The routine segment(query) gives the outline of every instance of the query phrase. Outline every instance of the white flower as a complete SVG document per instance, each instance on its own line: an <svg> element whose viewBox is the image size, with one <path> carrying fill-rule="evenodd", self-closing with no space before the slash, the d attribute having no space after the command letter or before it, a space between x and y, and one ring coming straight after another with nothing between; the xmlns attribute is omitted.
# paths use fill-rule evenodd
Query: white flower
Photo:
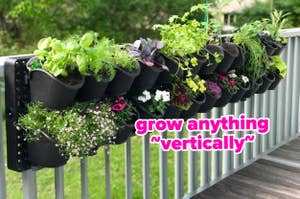
<svg viewBox="0 0 300 199"><path fill-rule="evenodd" d="M235 73L230 73L228 76L231 78L235 79L237 76Z"/></svg>
<svg viewBox="0 0 300 199"><path fill-rule="evenodd" d="M161 101L166 102L170 101L170 93L168 91L164 91L156 90L155 97L154 99L157 101L163 100Z"/></svg>
<svg viewBox="0 0 300 199"><path fill-rule="evenodd" d="M166 91L163 91L163 102L169 102L170 100L170 92Z"/></svg>
<svg viewBox="0 0 300 199"><path fill-rule="evenodd" d="M241 77L244 82L244 83L248 83L249 82L249 78L243 75L241 75Z"/></svg>
<svg viewBox="0 0 300 199"><path fill-rule="evenodd" d="M151 99L151 95L149 91L145 90L142 94L144 94L138 97L138 101L140 101L144 103L150 100Z"/></svg>

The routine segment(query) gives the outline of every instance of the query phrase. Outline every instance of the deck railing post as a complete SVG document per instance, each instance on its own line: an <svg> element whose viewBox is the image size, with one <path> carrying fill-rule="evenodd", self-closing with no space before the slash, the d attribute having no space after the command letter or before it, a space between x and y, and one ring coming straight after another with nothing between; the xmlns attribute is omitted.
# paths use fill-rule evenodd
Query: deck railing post
<svg viewBox="0 0 300 199"><path fill-rule="evenodd" d="M2 125L3 118L2 117L2 100L3 96L2 93L2 89L0 88L0 122L1 120L0 127L0 199L6 199L6 183L5 168L4 151L4 137Z"/></svg>

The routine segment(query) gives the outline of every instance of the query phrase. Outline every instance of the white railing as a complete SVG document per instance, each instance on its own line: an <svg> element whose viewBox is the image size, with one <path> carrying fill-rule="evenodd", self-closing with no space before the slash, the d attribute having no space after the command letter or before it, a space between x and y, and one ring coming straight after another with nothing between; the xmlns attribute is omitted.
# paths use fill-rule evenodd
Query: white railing
<svg viewBox="0 0 300 199"><path fill-rule="evenodd" d="M244 151L238 155L234 155L233 152L223 151L214 151L210 152L204 151L192 152L194 151L182 152L165 152L160 149L159 157L150 157L149 135L141 138L142 145L143 189L143 196L133 196L132 175L137 171L132 170L131 149L131 139L124 144L125 150L125 177L124 181L126 190L124 198L128 199L135 198L140 198L149 199L151 195L151 177L150 160L155 161L159 164L160 192L160 198L165 199L169 198L170 193L168 192L169 184L168 180L173 178L175 183L173 188L175 199L184 198L189 198L211 186L219 181L252 163L264 155L270 152L299 135L299 83L300 71L299 67L300 63L300 29L289 29L283 33L289 40L288 46L282 55L288 66L288 74L286 79L281 82L278 88L274 91L268 91L264 94L256 95L244 102L228 105L222 109L215 108L210 113L198 115L201 117L208 117L217 118L223 115L233 115L237 116L244 112L249 117L269 117L271 121L271 130L269 134L265 135L257 135L257 141L253 144L247 144ZM23 195L25 199L33 199L37 198L36 173L40 171L29 170L22 172L23 188ZM6 183L5 174L5 170L3 134L2 122L0 124L0 199L6 199ZM64 167L54 168L55 177L54 181L55 185L55 195L57 199L64 199ZM81 173L81 198L84 199L88 198L88 182L87 169L88 159L80 160L81 168L79 172ZM106 199L111 198L113 192L117 192L118 190L111 190L110 171L110 157L109 148L104 150L105 154L105 169ZM175 176L168 175L168 153L175 153ZM4 60L8 57L0 57L0 74L3 78L3 66ZM4 90L2 88L0 99L0 113L2 113L2 108L3 94ZM186 163L188 166L188 174L186 177L184 170ZM212 136L207 132L202 132L204 137ZM244 136L242 132L234 132L240 136ZM188 156L188 162L184 162L184 156ZM183 133L177 133L176 136L180 138ZM2 120L2 114L0 114L0 120ZM185 184L185 178L187 178L187 184ZM216 136L223 136L221 133ZM166 136L165 132L162 136Z"/></svg>

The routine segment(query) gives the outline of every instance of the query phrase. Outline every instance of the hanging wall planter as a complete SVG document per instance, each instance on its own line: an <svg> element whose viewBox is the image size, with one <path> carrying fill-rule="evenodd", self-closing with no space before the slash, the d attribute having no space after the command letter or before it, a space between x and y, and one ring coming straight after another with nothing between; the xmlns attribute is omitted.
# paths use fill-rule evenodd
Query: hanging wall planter
<svg viewBox="0 0 300 199"><path fill-rule="evenodd" d="M263 83L263 81L261 77L260 80L259 78L256 82L252 83L254 82L249 83L252 85L250 85L250 89L246 92L242 99L242 101L244 101L248 98L255 94L255 93Z"/></svg>
<svg viewBox="0 0 300 199"><path fill-rule="evenodd" d="M265 91L269 89L269 88L275 80L275 78L274 74L270 72L271 73L269 73L264 76L263 76L262 80L263 78L263 83L256 92L256 93L261 94L265 92Z"/></svg>
<svg viewBox="0 0 300 199"><path fill-rule="evenodd" d="M216 70L219 73L225 74L231 67L234 60L238 57L239 53L239 50L237 45L233 43L227 42L223 43L222 45L224 53L224 57L220 64L218 66Z"/></svg>
<svg viewBox="0 0 300 199"><path fill-rule="evenodd" d="M274 82L270 85L269 90L275 90L280 82L283 78L278 74L280 73L275 72L272 74L276 77L275 78Z"/></svg>
<svg viewBox="0 0 300 199"><path fill-rule="evenodd" d="M208 112L213 108L215 104L218 99L217 97L209 93L206 93L206 100L200 107L198 111L198 113L204 113Z"/></svg>
<svg viewBox="0 0 300 199"><path fill-rule="evenodd" d="M194 57L197 59L198 65L194 67L192 66L191 65L192 71L191 69L192 74L197 75L203 66L207 61L206 59L198 55L191 55L191 58Z"/></svg>
<svg viewBox="0 0 300 199"><path fill-rule="evenodd" d="M136 105L140 115L141 120L142 119L150 119L163 118L163 115L159 113L151 113L150 111L146 110L144 106L142 104L138 103Z"/></svg>
<svg viewBox="0 0 300 199"><path fill-rule="evenodd" d="M46 71L41 69L35 69L30 72L30 86L31 102L41 102L44 106L48 108L59 109L64 108L69 105L73 103L77 93L79 89L83 86L84 82L84 78L80 76L72 81L67 83L60 80L52 75Z"/></svg>
<svg viewBox="0 0 300 199"><path fill-rule="evenodd" d="M221 97L217 100L214 106L215 107L223 107L227 105L231 99L233 95L229 93L227 89L223 89L222 87L222 93Z"/></svg>
<svg viewBox="0 0 300 199"><path fill-rule="evenodd" d="M207 99L205 94L200 95L197 99L192 98L193 103L189 109L190 110L184 111L182 112L180 116L182 118L187 119L193 117L195 117L198 112L200 107L201 107L201 105L205 103Z"/></svg>
<svg viewBox="0 0 300 199"><path fill-rule="evenodd" d="M233 95L230 101L230 103L235 103L240 101L248 90L250 89L250 83L249 83L245 86L239 86L238 85L239 89L236 94Z"/></svg>
<svg viewBox="0 0 300 199"><path fill-rule="evenodd" d="M283 51L283 49L284 51L287 45L287 43L279 44L281 43L275 43L277 44L277 48L273 54L274 55L280 55Z"/></svg>
<svg viewBox="0 0 300 199"><path fill-rule="evenodd" d="M56 142L49 136L45 133L41 131L41 135L38 141L31 142L27 142L27 145L28 159L33 165L52 168L61 166L65 164L68 160L69 159L65 157L60 154L59 149L55 146Z"/></svg>
<svg viewBox="0 0 300 199"><path fill-rule="evenodd" d="M164 61L165 59L165 64L169 69L169 71L165 70L164 70L160 73L156 83L158 85L168 84L172 82L173 80L173 79L172 75L176 75L176 74L180 73L178 66L178 63L164 54L162 53L159 54L163 57Z"/></svg>
<svg viewBox="0 0 300 199"><path fill-rule="evenodd" d="M166 110L164 115L163 118L168 118L166 119L170 118L170 119L174 118L178 118L183 111L184 110L180 109L173 105L169 105Z"/></svg>
<svg viewBox="0 0 300 199"><path fill-rule="evenodd" d="M140 74L141 70L139 65L136 70L132 72L125 71L125 70L119 67L116 67L116 71L117 71L115 78L110 82L106 90L106 92L109 96L113 96L113 97L117 96L121 96L126 94L130 89L135 79L139 74Z"/></svg>
<svg viewBox="0 0 300 199"><path fill-rule="evenodd" d="M77 97L78 101L82 101L81 102L85 101L89 101L97 99L102 99L100 98L104 97L105 93L106 90L110 81L111 80L102 80L99 82L92 76L88 76L85 78L85 82L83 86L79 91Z"/></svg>
<svg viewBox="0 0 300 199"><path fill-rule="evenodd" d="M199 73L200 77L202 75L206 75L214 73L218 65L218 63L216 61L214 56L213 55L214 53L218 53L222 58L224 55L224 53L223 48L217 45L212 45L210 44L206 46L206 48L209 53L209 60L205 63L204 63L202 68L200 69Z"/></svg>

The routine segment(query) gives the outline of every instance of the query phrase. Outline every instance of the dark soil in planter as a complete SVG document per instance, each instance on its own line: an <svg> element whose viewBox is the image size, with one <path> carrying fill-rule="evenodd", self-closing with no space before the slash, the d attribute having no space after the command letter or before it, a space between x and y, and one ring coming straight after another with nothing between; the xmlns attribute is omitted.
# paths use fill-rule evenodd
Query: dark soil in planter
<svg viewBox="0 0 300 199"><path fill-rule="evenodd" d="M89 76L85 78L85 82L83 86L79 91L77 96L77 100L81 102L85 101L89 101L97 99L101 99L105 94L105 92L109 83L109 80L103 80L99 82L92 76Z"/></svg>
<svg viewBox="0 0 300 199"><path fill-rule="evenodd" d="M152 113L145 109L145 108L142 104L137 102L136 105L138 111L141 119L154 119L161 118L164 116L158 113Z"/></svg>
<svg viewBox="0 0 300 199"><path fill-rule="evenodd" d="M276 77L275 78L274 82L270 85L269 90L275 90L278 85L283 78L278 74L280 73L275 72L272 74Z"/></svg>
<svg viewBox="0 0 300 199"><path fill-rule="evenodd" d="M217 100L215 104L215 107L222 107L226 106L229 102L231 100L232 96L228 91L227 89L223 89L222 87L222 94L220 98L220 99Z"/></svg>
<svg viewBox="0 0 300 199"><path fill-rule="evenodd" d="M284 44L277 43L277 48L274 53L273 55L280 55L286 47L288 45L286 43Z"/></svg>
<svg viewBox="0 0 300 199"><path fill-rule="evenodd" d="M265 91L269 89L269 88L275 80L275 77L273 73L268 73L267 75L263 76L263 83L256 92L256 93L261 94L265 92Z"/></svg>
<svg viewBox="0 0 300 199"><path fill-rule="evenodd" d="M201 107L201 105L205 103L207 99L206 96L206 94L204 94L202 95L196 99L192 99L193 103L189 110L185 111L182 112L180 116L180 117L184 119L188 119L192 117L195 117L198 112L200 107Z"/></svg>
<svg viewBox="0 0 300 199"><path fill-rule="evenodd" d="M60 109L64 108L73 103L79 89L83 86L84 82L84 77L75 75L74 77L70 76L69 79L71 81L65 81L67 80L62 81L49 73L41 69L35 69L30 72L30 86L31 102L41 102L43 106L53 109Z"/></svg>
<svg viewBox="0 0 300 199"><path fill-rule="evenodd" d="M248 83L246 87L242 86L239 86L239 89L236 94L233 95L230 101L230 103L235 103L240 101L245 94L250 88L250 83Z"/></svg>
<svg viewBox="0 0 300 199"><path fill-rule="evenodd" d="M218 99L219 98L217 98L213 95L209 94L211 93L206 93L206 99L205 103L203 103L200 107L198 111L200 113L204 113L208 112L213 108L215 104Z"/></svg>
<svg viewBox="0 0 300 199"><path fill-rule="evenodd" d="M120 129L119 129L117 133L116 134L116 138L111 140L114 142L114 144L121 144L127 141L127 139L131 136L135 134L135 124L136 120L138 120L140 116L139 115L138 111L135 111L135 114L131 120L127 123L125 123L120 121L119 124L124 127Z"/></svg>
<svg viewBox="0 0 300 199"><path fill-rule="evenodd" d="M222 44L222 45L224 52L224 57L222 61L218 66L216 70L219 73L224 74L231 68L232 64L236 57L238 57L239 53L239 50L237 45L233 43L227 42L226 42Z"/></svg>
<svg viewBox="0 0 300 199"><path fill-rule="evenodd" d="M59 149L55 146L56 142L50 137L45 133L42 132L39 140L34 142L27 142L27 146L28 158L32 165L37 166L47 167L51 168L58 167L63 165L67 163L68 158L65 157L60 154Z"/></svg>
<svg viewBox="0 0 300 199"><path fill-rule="evenodd" d="M131 72L125 71L125 70L119 67L116 67L116 71L117 71L115 78L110 82L106 90L106 92L109 96L113 96L113 97L117 96L121 96L126 94L130 89L136 77L140 74L141 70L139 64L136 71Z"/></svg>
<svg viewBox="0 0 300 199"><path fill-rule="evenodd" d="M166 110L164 115L163 118L173 119L175 118L179 118L180 114L184 111L181 109L180 109L173 105L169 105Z"/></svg>
<svg viewBox="0 0 300 199"><path fill-rule="evenodd" d="M135 80L132 86L132 89L139 90L141 91L146 90L152 88L155 84L160 74L163 70L161 66L155 65L151 67L149 67L144 64L140 62L141 69L141 73L140 74Z"/></svg>
<svg viewBox="0 0 300 199"><path fill-rule="evenodd" d="M255 82L254 83L252 82L251 81L250 88L245 94L242 98L242 101L244 101L248 98L255 94L255 93L263 83L263 81L262 78L259 79Z"/></svg>
<svg viewBox="0 0 300 199"><path fill-rule="evenodd" d="M164 70L160 73L158 78L156 84L160 85L164 84L168 84L172 82L173 80L172 74L173 75L179 74L182 72L180 72L178 67L178 63L164 54L162 52L161 55L164 59L165 61L165 65L170 69L168 70L170 71Z"/></svg>
<svg viewBox="0 0 300 199"><path fill-rule="evenodd" d="M199 75L206 75L214 73L218 65L218 63L216 63L214 56L211 55L218 52L222 58L224 55L224 53L223 48L217 45L210 45L210 44L206 46L206 48L211 54L209 56L209 60L206 61L201 68L199 72Z"/></svg>

